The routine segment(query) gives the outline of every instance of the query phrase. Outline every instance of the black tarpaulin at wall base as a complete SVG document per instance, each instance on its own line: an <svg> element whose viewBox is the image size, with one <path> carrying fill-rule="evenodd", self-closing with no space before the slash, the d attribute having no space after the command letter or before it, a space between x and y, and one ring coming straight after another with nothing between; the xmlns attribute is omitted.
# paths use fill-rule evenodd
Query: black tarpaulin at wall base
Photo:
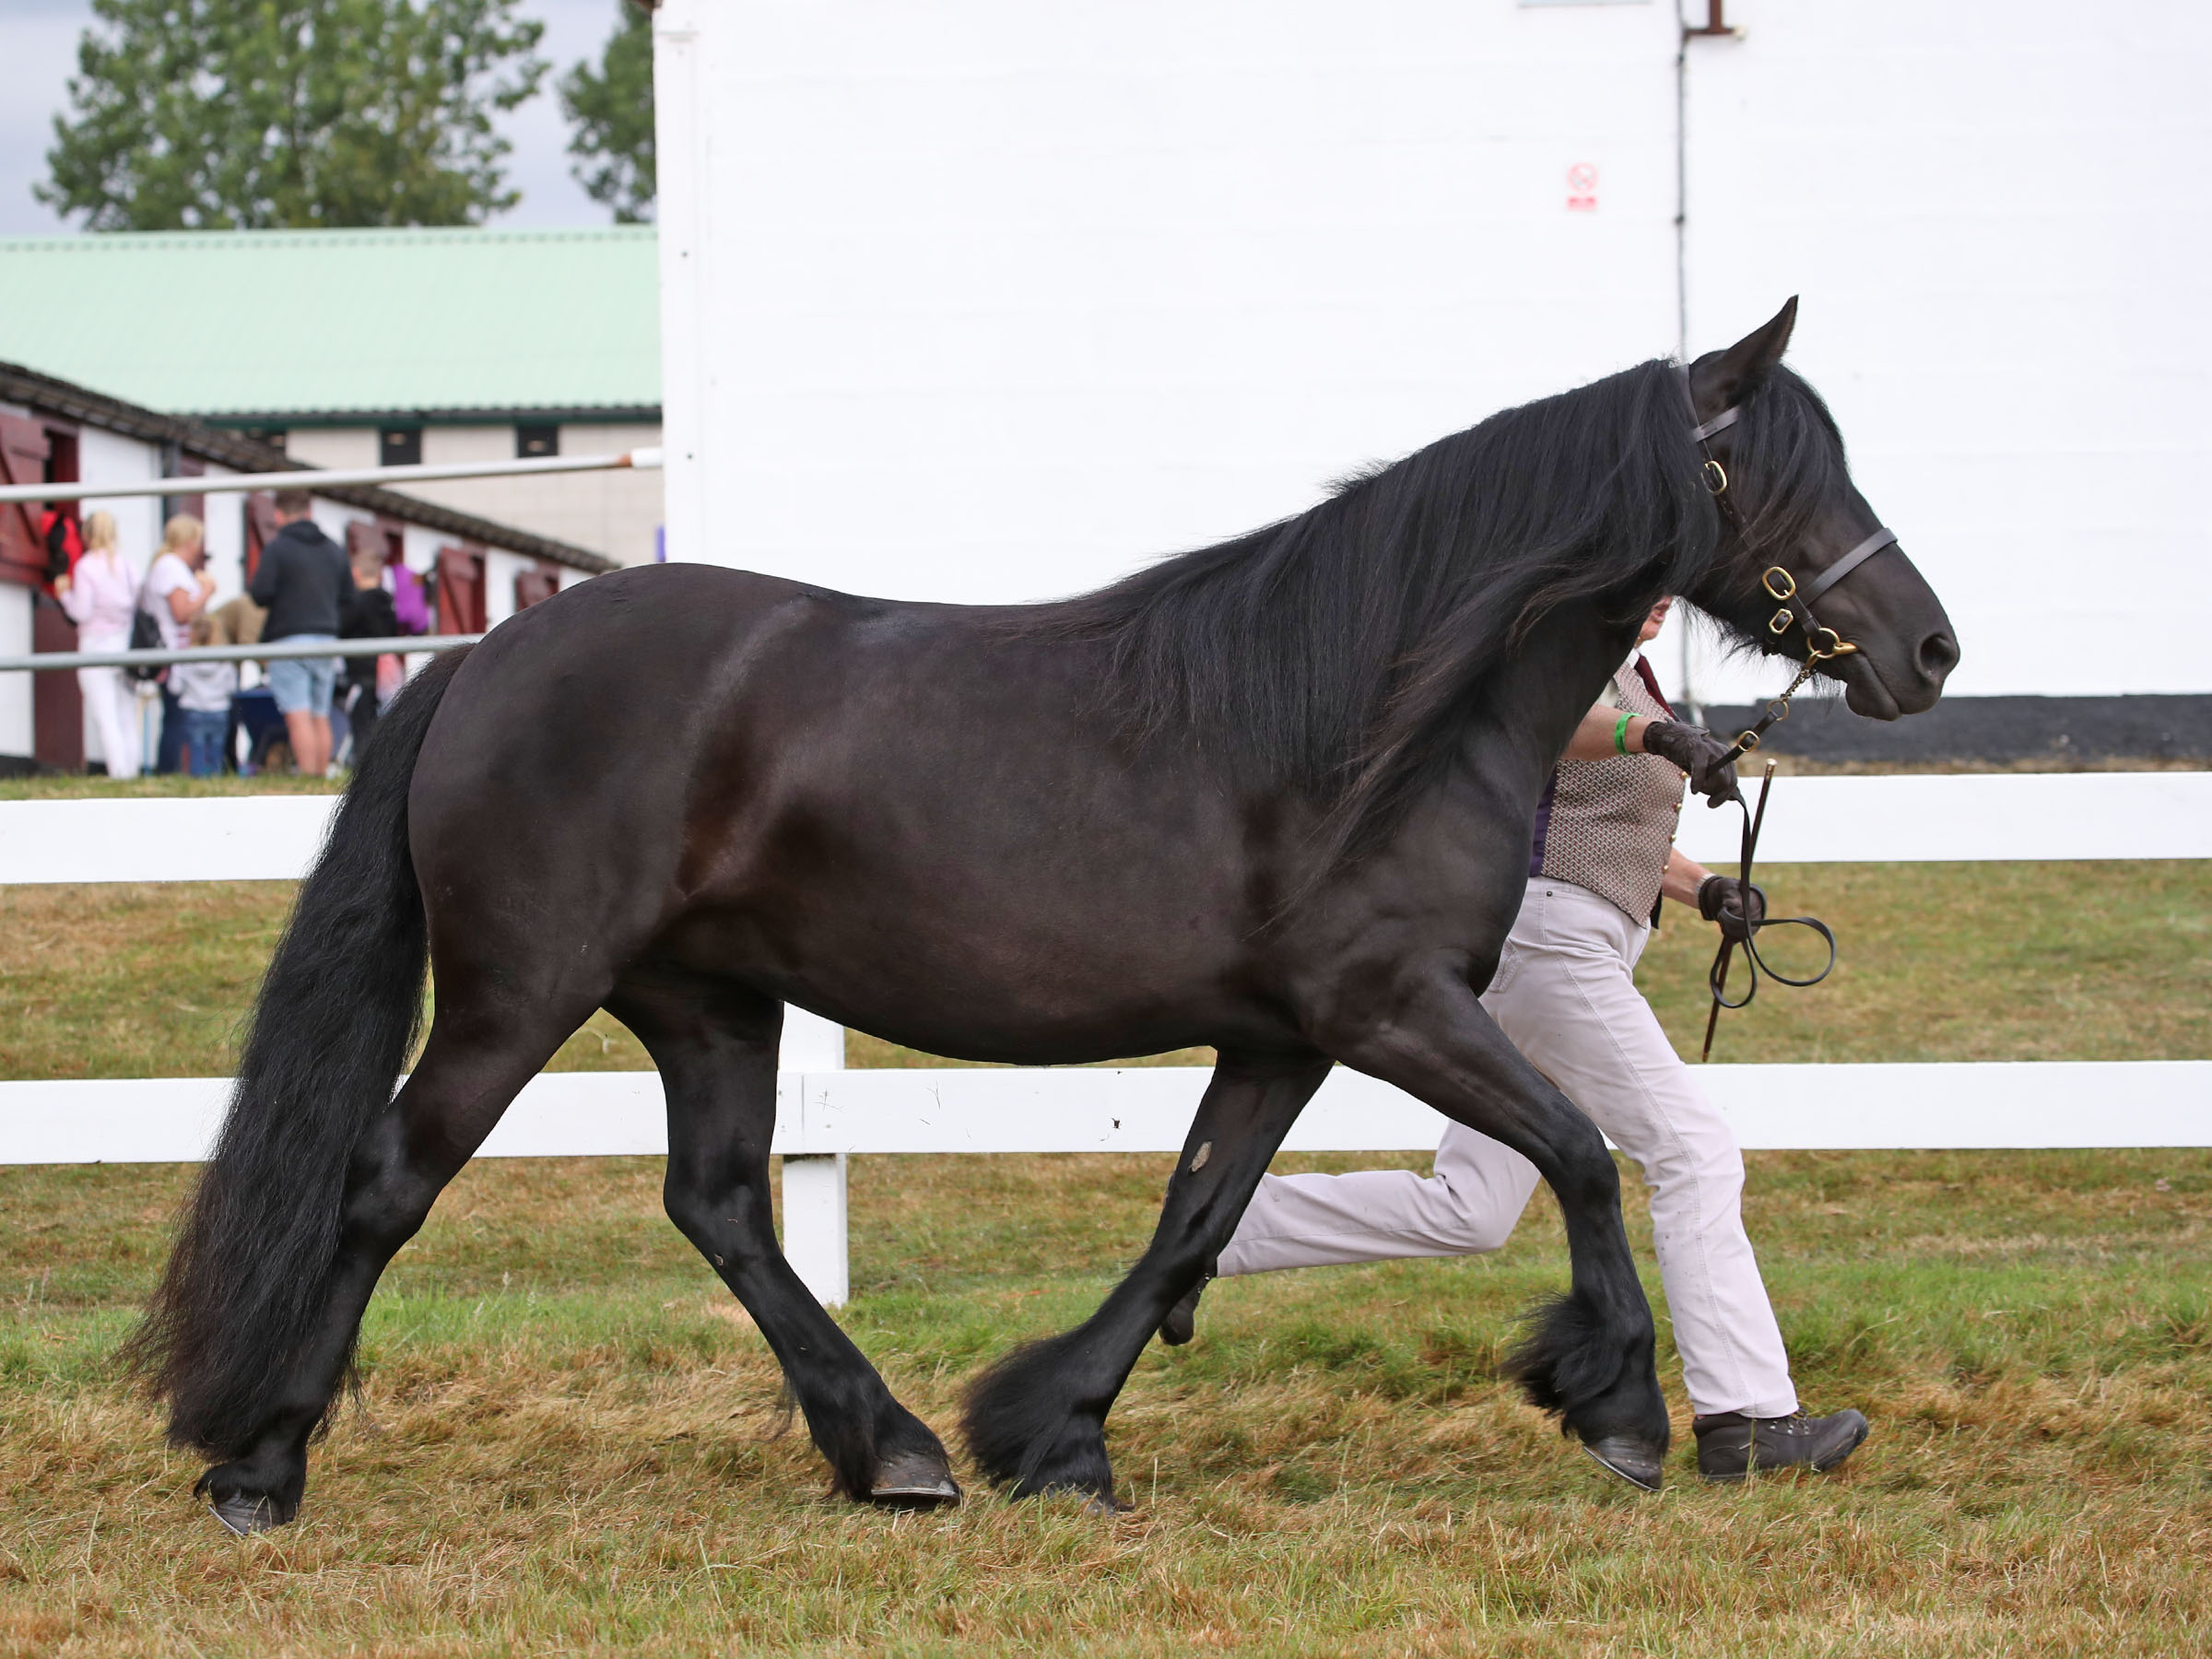
<svg viewBox="0 0 2212 1659"><path fill-rule="evenodd" d="M1788 719L1767 731L1763 749L1822 761L1921 762L1964 760L1989 762L2098 762L2124 759L2212 760L2212 695L2134 695L2101 697L1947 697L1928 712L1885 724L1851 713L1839 698L1795 701ZM1704 707L1704 724L1716 732L1730 735L1753 723L1763 709L1754 705L1713 704Z"/></svg>

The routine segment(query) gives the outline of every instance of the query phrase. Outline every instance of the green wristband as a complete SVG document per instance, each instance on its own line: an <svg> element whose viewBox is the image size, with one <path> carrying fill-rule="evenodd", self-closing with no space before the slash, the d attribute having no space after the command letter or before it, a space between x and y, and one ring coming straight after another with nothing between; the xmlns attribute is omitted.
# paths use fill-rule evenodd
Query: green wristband
<svg viewBox="0 0 2212 1659"><path fill-rule="evenodd" d="M1614 740L1617 752L1623 755L1630 753L1626 745L1626 736L1629 725L1635 717L1632 713L1623 713L1618 719L1614 729Z"/></svg>

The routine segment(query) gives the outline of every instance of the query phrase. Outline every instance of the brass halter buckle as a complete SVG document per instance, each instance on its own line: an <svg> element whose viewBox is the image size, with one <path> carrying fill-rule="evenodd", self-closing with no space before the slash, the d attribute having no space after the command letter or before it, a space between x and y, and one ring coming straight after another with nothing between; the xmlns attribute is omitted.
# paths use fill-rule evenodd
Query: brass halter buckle
<svg viewBox="0 0 2212 1659"><path fill-rule="evenodd" d="M1791 573L1778 565L1767 569L1761 575L1761 587L1774 599L1784 602L1790 599L1796 594L1796 586ZM1769 632L1777 636L1786 633L1795 618L1793 611L1785 606L1774 613L1768 624Z"/></svg>
<svg viewBox="0 0 2212 1659"><path fill-rule="evenodd" d="M1715 496L1723 495L1727 488L1729 480L1725 470L1717 460L1708 456L1702 463L1702 472L1709 492Z"/></svg>

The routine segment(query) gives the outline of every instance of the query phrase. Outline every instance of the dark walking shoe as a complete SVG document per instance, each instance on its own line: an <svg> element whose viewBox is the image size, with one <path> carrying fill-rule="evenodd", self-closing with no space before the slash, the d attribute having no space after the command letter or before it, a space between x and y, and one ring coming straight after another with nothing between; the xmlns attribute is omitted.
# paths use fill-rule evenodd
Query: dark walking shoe
<svg viewBox="0 0 2212 1659"><path fill-rule="evenodd" d="M1159 1327L1159 1337L1167 1346L1184 1346L1194 1336L1194 1317L1196 1307L1206 1286L1217 1275L1218 1260L1207 1265L1202 1276L1187 1293L1171 1307Z"/></svg>
<svg viewBox="0 0 2212 1659"><path fill-rule="evenodd" d="M1804 1466L1821 1473L1839 1466L1864 1442L1869 1431L1868 1420L1857 1410L1848 1409L1824 1417L1809 1418L1801 1411L1783 1418L1756 1418L1738 1412L1697 1417L1692 1423L1698 1444L1700 1475L1709 1482L1739 1482L1749 1473Z"/></svg>

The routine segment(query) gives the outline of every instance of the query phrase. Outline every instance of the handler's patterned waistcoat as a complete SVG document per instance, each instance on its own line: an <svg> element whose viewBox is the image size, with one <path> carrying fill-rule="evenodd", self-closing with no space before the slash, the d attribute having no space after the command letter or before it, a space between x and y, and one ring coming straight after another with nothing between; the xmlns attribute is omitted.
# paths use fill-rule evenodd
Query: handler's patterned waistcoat
<svg viewBox="0 0 2212 1659"><path fill-rule="evenodd" d="M1591 761L1562 760L1537 806L1530 875L1571 882L1607 899L1638 924L1647 921L1653 912L1682 804L1686 780L1680 770L1664 758L1638 753ZM1607 700L1624 712L1654 718L1674 717L1641 653L1613 679Z"/></svg>

